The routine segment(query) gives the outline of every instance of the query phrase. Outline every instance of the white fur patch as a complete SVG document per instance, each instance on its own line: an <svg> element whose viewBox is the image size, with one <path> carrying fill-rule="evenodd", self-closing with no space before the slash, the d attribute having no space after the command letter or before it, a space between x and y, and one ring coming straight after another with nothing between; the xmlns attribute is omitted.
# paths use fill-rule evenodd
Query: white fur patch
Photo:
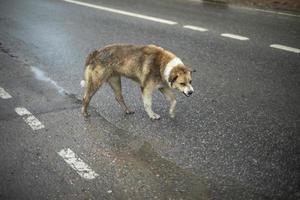
<svg viewBox="0 0 300 200"><path fill-rule="evenodd" d="M81 80L80 84L82 88L85 87L85 81L83 80Z"/></svg>
<svg viewBox="0 0 300 200"><path fill-rule="evenodd" d="M168 81L170 73L174 67L175 67L180 64L184 64L183 63L180 58L176 57L174 58L168 62L165 68L164 73L164 77L165 79L168 83L170 85L169 81Z"/></svg>

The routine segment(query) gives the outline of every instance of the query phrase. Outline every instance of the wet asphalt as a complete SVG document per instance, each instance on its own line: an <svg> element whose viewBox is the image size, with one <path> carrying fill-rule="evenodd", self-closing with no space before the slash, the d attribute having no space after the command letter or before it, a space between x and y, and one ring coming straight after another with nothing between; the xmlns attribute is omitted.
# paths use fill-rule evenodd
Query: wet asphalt
<svg viewBox="0 0 300 200"><path fill-rule="evenodd" d="M270 48L270 44L280 44L300 48L300 17L252 11L221 5L178 0L174 1L127 0L123 1L87 1L93 4L176 21L177 25L168 25L77 5L57 0L24 0L0 1L0 84L13 98L0 100L0 199L300 199L299 179L300 107L300 54ZM154 93L153 109L163 117L158 121L150 121L143 108L139 86L130 80L122 79L124 99L135 114L128 116L123 114L108 86L104 85L92 100L90 110L92 116L85 120L80 113L82 90L79 83L82 78L85 57L90 51L111 43L156 44L174 52L189 66L197 71L193 76L194 94L189 98L177 92L176 118L172 119L168 116L168 105L160 93ZM84 180L56 153L65 148L70 148L100 176L92 180ZM34 132L13 109L20 106L25 107L44 124L45 128ZM221 33L230 33L249 37L249 41L241 41L220 36ZM185 24L207 28L208 32L200 32L182 28Z"/></svg>

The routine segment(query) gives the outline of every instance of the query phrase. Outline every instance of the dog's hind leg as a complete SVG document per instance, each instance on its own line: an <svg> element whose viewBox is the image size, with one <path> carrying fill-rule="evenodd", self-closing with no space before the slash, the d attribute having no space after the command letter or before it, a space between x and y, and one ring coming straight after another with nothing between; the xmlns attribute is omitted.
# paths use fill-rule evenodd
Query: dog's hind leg
<svg viewBox="0 0 300 200"><path fill-rule="evenodd" d="M126 114L133 114L134 112L129 109L126 105L124 101L123 94L122 96L121 80L120 76L116 75L111 77L108 79L108 82L112 89L115 95L115 98L116 100L120 105Z"/></svg>
<svg viewBox="0 0 300 200"><path fill-rule="evenodd" d="M82 109L81 111L84 116L89 116L88 111L87 113L87 108L89 104L91 99L96 92L101 86L105 81L108 74L108 73L105 72L105 69L99 66L97 66L96 69L90 69L90 67L87 67L85 73L85 82L86 82L85 86L85 90L83 100L83 104Z"/></svg>
<svg viewBox="0 0 300 200"><path fill-rule="evenodd" d="M168 101L170 102L170 106L169 113L171 118L174 118L175 116L175 112L176 100L174 95L169 87L164 87L159 90L164 94L164 95L167 100Z"/></svg>
<svg viewBox="0 0 300 200"><path fill-rule="evenodd" d="M89 113L87 112L87 108L89 104L94 92L93 93L94 88L93 84L88 80L86 80L85 86L85 90L84 94L82 107L81 111L82 113L85 117L89 116Z"/></svg>

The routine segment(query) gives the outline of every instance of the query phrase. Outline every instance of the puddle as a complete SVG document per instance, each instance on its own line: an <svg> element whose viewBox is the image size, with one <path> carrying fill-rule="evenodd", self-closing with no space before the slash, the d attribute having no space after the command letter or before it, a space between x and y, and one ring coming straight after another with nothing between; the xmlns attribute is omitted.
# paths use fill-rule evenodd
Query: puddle
<svg viewBox="0 0 300 200"><path fill-rule="evenodd" d="M97 157L107 157L110 169L115 170L113 177L116 181L114 183L120 197L125 195L125 197L119 199L127 199L126 197L130 197L130 199L156 199L193 200L207 200L211 199L211 192L208 184L208 180L200 174L196 174L189 170L179 166L174 162L162 157L158 152L156 148L160 144L153 144L141 138L134 136L127 132L114 127L100 125L100 120L92 117L91 121L87 122L86 132L85 133L90 135L101 143L96 148L99 154ZM97 129L102 126L101 130Z"/></svg>
<svg viewBox="0 0 300 200"><path fill-rule="evenodd" d="M38 68L34 66L31 66L31 70L35 75L35 77L39 80L49 83L55 87L58 91L59 93L63 95L68 94L68 92L66 91L54 81L48 77L47 77L43 71Z"/></svg>
<svg viewBox="0 0 300 200"><path fill-rule="evenodd" d="M92 153L95 157L108 159L101 162L104 173L107 171L111 172L110 177L113 181L113 191L119 198L115 199L161 199L184 200L208 200L212 199L211 189L209 186L209 180L200 173L194 173L188 169L184 169L175 162L168 159L160 155L158 148L163 145L163 141L148 141L141 137L132 135L131 133L120 129L110 124L105 123L98 117L92 117L87 121L85 121L86 125L84 134L90 136L94 141L98 141L93 148L95 152Z"/></svg>
<svg viewBox="0 0 300 200"><path fill-rule="evenodd" d="M134 157L137 162L142 162L144 166L150 170L154 174L158 174L162 182L162 191L164 191L164 196L173 199L189 199L206 200L211 199L209 193L206 181L204 178L178 166L174 163L160 156L154 149L150 143L144 141L142 145L136 150L132 152Z"/></svg>

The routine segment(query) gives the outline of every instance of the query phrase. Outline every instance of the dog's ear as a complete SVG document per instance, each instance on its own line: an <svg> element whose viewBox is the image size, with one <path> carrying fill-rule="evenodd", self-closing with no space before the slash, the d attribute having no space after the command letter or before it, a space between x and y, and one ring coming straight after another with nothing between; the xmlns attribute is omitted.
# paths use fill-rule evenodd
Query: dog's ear
<svg viewBox="0 0 300 200"><path fill-rule="evenodd" d="M168 81L172 84L171 85L175 82L178 77L178 75L176 74L170 74L169 79L168 77Z"/></svg>
<svg viewBox="0 0 300 200"><path fill-rule="evenodd" d="M197 71L194 69L190 69L189 67L188 72L189 70L192 74L193 73Z"/></svg>

